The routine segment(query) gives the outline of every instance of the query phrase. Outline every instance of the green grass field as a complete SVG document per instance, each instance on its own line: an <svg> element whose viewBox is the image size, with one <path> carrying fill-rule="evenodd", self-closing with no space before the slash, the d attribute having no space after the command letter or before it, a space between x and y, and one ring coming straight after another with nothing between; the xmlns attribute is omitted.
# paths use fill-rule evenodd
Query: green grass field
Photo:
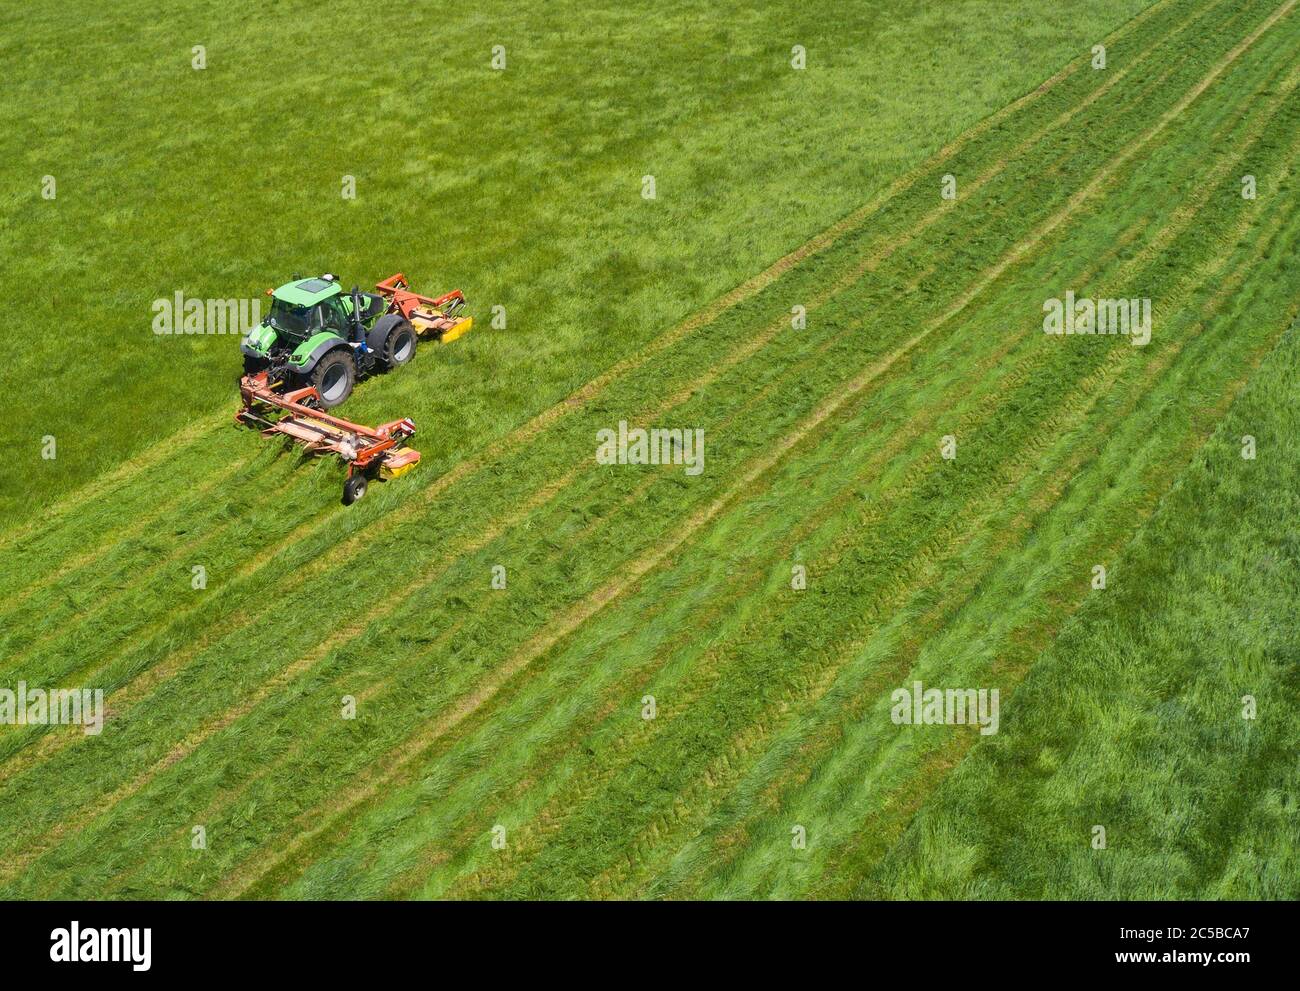
<svg viewBox="0 0 1300 991"><path fill-rule="evenodd" d="M570 2L409 11L391 36L368 4L148 8L132 2L4 14L0 220L33 335L5 364L2 438L16 465L0 485L0 686L103 688L108 716L98 736L74 726L0 724L0 898L1297 898L1300 603L1300 59L1297 0L1141 0L749 5L625 4L602 14ZM412 367L363 382L340 412L363 423L414 418L422 466L341 507L341 467L232 426L240 359L235 336L154 334L153 299L254 297L296 273L334 272L364 286L401 269L424 291L465 290L477 328L454 345L425 344ZM1066 296L1151 300L1151 339L1044 334L1044 302ZM597 433L620 424L703 430L704 467L597 464ZM998 727L896 722L894 692L914 685L999 693ZM301 50L306 36L329 39L324 61ZM340 29L356 22L374 37L356 47Z"/></svg>

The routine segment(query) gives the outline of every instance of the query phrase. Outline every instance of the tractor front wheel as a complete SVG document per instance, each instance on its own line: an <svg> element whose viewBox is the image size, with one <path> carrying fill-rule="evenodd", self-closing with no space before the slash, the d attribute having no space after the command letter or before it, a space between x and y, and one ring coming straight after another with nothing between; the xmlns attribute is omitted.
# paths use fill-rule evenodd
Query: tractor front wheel
<svg viewBox="0 0 1300 991"><path fill-rule="evenodd" d="M321 406L326 409L332 408L344 402L351 394L356 378L356 368L351 355L345 350L341 348L329 353L319 361L308 377L310 384L315 387L321 398Z"/></svg>

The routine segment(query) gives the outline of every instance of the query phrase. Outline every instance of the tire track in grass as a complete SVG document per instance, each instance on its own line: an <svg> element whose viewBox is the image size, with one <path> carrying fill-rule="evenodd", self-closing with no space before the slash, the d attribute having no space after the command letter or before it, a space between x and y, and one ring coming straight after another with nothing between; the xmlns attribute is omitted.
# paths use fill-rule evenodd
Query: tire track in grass
<svg viewBox="0 0 1300 991"><path fill-rule="evenodd" d="M5 572L0 581L7 583L10 576L17 578L10 587L10 595L3 604L0 620L18 611L22 605L40 592L53 592L57 584L72 572L110 554L122 543L135 538L157 524L159 518L174 515L177 510L175 501L156 500L150 511L140 513L137 506L128 505L122 509L128 521L124 526L105 526L99 517L85 523L96 528L93 538L76 542L70 547L56 547L52 550L34 546L23 548L22 553L31 559L25 560L15 557L4 561ZM231 463L192 480L182 478L178 483L185 487L185 497L191 501L202 498L255 460L256 452L249 452L235 458ZM57 566L44 573L35 573L37 568L53 563ZM49 536L54 531L47 531L40 536Z"/></svg>
<svg viewBox="0 0 1300 991"><path fill-rule="evenodd" d="M384 771L348 799L330 803L327 824L307 827L290 841L280 860L287 860L302 845L338 818L399 778L408 765L419 759L425 747L456 725L494 695L505 682L625 592L668 557L688 538L713 518L850 399L924 341L933 331L962 312L971 301L1077 210L1125 164L1214 83L1260 37L1294 8L1297 0L1287 0L1230 51L1151 128L1111 159L1101 171L1026 241L1016 247L950 309L890 355L872 364L826 401L800 427L786 437L717 501L693 515L666 544L633 562L624 576L610 582L566 614L553 631L535 636L524 649L505 662L474 691L435 722L429 733L418 733L389 757ZM275 852L251 858L218 888L218 893L238 895L257 884L258 872L275 868Z"/></svg>
<svg viewBox="0 0 1300 991"><path fill-rule="evenodd" d="M61 727L56 724L27 728L27 738L15 748L0 755L0 761L7 760L10 764L0 764L0 781L17 774L66 745L63 741L69 736L83 735L78 727ZM227 530L239 520L232 516L205 532L204 541L199 545L180 545L170 553L159 558L152 565L132 576L139 581L159 572L188 553L196 553L195 546L209 546L220 543ZM76 670L59 675L53 679L57 687L76 688L86 682L85 670ZM265 492L263 501L273 503L302 480L295 475L291 475L279 485ZM105 723L120 713L116 708L108 708L105 713ZM18 733L13 727L0 728L0 740L4 739L6 732ZM39 672L21 676L30 682L39 679ZM105 611L101 606L96 612Z"/></svg>
<svg viewBox="0 0 1300 991"><path fill-rule="evenodd" d="M244 518L231 514L228 518L205 530L201 541L195 544L181 543L147 567L132 574L132 581L121 585L116 596L104 594L96 595L93 606L75 614L75 632L79 632L94 620L120 607L120 599L139 589L145 577L156 574L185 555L197 553L197 547L220 548L225 534L238 523L245 522ZM92 672L93 659L81 667L62 671L54 675L55 680L81 682L88 677L101 674L116 660L132 649L132 644L139 639L138 628L123 624L114 627L113 632L129 644ZM248 507L255 512L274 505L289 491L305 481L297 471L300 466L290 466L288 475L277 485L261 488ZM4 670L16 670L24 660L48 650L50 641L67 634L66 630L56 628L23 645L5 658ZM0 782L4 779L3 765L0 765ZM116 576L116 572L105 576L109 581ZM140 623L146 622L147 616L139 616ZM213 557L209 556L207 563L211 564ZM142 553L148 553L148 548L143 548Z"/></svg>
<svg viewBox="0 0 1300 991"><path fill-rule="evenodd" d="M100 581L110 583L129 571L132 581L118 586L116 595L101 588L79 589L83 594L92 596L94 605L64 618L80 627L89 624L95 617L108 612L119 605L119 599L141 584L143 580L187 554L196 554L198 546L211 546L241 519L233 515L216 523L204 518L200 543L179 542L160 558L148 544L135 550L137 556L150 558L152 563L141 569L132 569L135 558L128 556L112 570L100 576ZM16 670L21 663L48 646L50 641L68 633L65 628L57 627L37 636L5 656L1 670ZM111 553L122 544L159 525L156 519L149 518L114 539L117 546L93 550L72 563L70 570L82 567ZM271 505L295 484L302 481L300 476L292 474L277 485L263 492L255 505ZM205 499L231 479L227 474L217 474L194 494L192 501ZM231 475L236 475L259 457L255 452L236 463ZM28 596L38 592L59 595L59 589L51 585L28 589ZM27 596L19 596L18 606L27 600ZM118 632L130 632L130 628L123 626ZM223 514L218 506L217 519ZM78 672L72 672L68 677L75 677ZM173 506L168 513L177 512Z"/></svg>

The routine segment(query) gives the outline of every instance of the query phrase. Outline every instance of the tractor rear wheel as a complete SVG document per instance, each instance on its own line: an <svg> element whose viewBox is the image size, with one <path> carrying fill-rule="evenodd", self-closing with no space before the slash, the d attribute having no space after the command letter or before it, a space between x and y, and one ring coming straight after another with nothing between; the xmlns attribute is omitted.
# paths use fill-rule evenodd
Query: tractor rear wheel
<svg viewBox="0 0 1300 991"><path fill-rule="evenodd" d="M352 356L345 350L340 348L325 355L317 364L308 377L308 381L315 387L321 398L321 406L326 409L332 408L344 402L351 394L356 378L356 369Z"/></svg>
<svg viewBox="0 0 1300 991"><path fill-rule="evenodd" d="M393 327L387 335L381 350L381 358L386 368L390 370L410 362L414 358L417 345L417 337L411 324L404 320Z"/></svg>

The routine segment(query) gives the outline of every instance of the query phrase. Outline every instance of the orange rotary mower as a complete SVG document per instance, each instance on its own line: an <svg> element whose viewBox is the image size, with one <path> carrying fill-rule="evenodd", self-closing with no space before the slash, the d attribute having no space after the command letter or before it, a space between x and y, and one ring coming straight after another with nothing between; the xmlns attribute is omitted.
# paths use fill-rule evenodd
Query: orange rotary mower
<svg viewBox="0 0 1300 991"><path fill-rule="evenodd" d="M264 435L280 434L303 444L310 453L335 453L349 465L342 501L347 505L364 496L369 478L394 478L418 464L421 455L403 443L414 434L414 422L405 418L373 429L326 413L347 399L358 376L396 369L414 359L417 339L432 339L449 344L472 328L472 318L458 316L466 301L459 289L434 299L411 291L405 276L399 272L376 285L377 293L343 292L334 275L296 280L269 292L273 302L267 318L243 338L244 374L239 383L243 406L236 415L236 422L260 426Z"/></svg>
<svg viewBox="0 0 1300 991"><path fill-rule="evenodd" d="M343 490L343 504L351 504L364 496L370 478L392 479L418 465L420 453L404 444L416 432L414 423L406 418L372 428L342 419L320 409L320 397L315 387L310 385L285 393L276 392L266 381L266 372L242 378L240 386L243 407L236 415L236 422L262 426L263 436L284 435L302 444L310 454L337 454L349 466Z"/></svg>

